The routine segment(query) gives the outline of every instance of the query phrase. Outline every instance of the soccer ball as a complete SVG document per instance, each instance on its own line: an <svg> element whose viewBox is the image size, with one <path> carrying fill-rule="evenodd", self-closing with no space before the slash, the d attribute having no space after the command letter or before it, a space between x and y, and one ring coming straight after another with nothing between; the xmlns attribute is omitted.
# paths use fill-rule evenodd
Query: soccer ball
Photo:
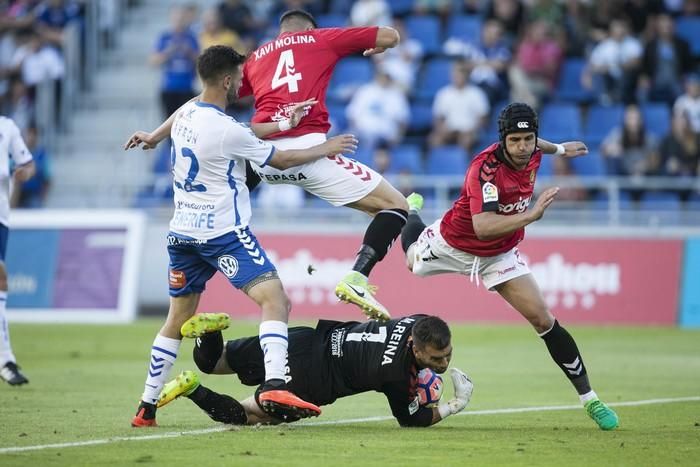
<svg viewBox="0 0 700 467"><path fill-rule="evenodd" d="M419 399L420 406L430 406L436 404L441 398L443 390L443 381L442 377L429 368L424 368L418 373L417 392Z"/></svg>

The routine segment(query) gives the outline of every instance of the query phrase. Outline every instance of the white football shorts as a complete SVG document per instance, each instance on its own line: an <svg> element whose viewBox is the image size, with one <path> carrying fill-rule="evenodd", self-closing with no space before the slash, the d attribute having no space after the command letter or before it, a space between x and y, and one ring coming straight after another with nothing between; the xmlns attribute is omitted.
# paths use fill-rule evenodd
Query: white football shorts
<svg viewBox="0 0 700 467"><path fill-rule="evenodd" d="M313 162L283 170L279 170L269 166L259 167L253 163L254 169L264 182L272 184L290 184L299 186L308 192L326 201L335 206L342 206L360 200L369 194L378 186L382 179L380 174L363 164L349 157L338 155L322 158ZM326 139L326 135L322 133L312 133L296 137L268 140L279 150L305 149L323 143Z"/></svg>
<svg viewBox="0 0 700 467"><path fill-rule="evenodd" d="M469 276L471 281L476 277L477 286L480 278L486 288L492 291L495 286L520 276L530 273L528 265L520 255L516 247L502 254L490 257L479 257L452 247L446 242L440 232L441 219L438 220L423 230L415 245L413 255L413 273L419 276L428 276L446 273L457 273Z"/></svg>

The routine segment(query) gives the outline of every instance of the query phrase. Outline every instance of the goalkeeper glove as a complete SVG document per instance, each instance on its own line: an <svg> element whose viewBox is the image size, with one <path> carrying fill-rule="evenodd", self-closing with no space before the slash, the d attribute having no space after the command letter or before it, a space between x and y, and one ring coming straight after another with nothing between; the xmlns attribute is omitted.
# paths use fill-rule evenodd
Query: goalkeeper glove
<svg viewBox="0 0 700 467"><path fill-rule="evenodd" d="M440 402L438 405L438 410L443 420L449 416L459 413L466 407L470 400L473 390L473 384L467 375L460 370L454 368L449 371L453 382L454 392L454 398L446 402Z"/></svg>

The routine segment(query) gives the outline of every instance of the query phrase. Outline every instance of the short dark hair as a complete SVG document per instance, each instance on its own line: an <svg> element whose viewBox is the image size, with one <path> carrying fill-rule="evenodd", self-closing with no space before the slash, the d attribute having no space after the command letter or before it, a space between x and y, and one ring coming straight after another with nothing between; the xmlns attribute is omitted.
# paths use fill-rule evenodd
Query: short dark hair
<svg viewBox="0 0 700 467"><path fill-rule="evenodd" d="M294 10L289 10L283 13L280 18L279 23L281 25L287 20L293 18L301 19L307 21L312 24L314 28L317 28L318 26L316 21L312 14L300 9L292 9Z"/></svg>
<svg viewBox="0 0 700 467"><path fill-rule="evenodd" d="M200 78L203 82L210 83L214 82L219 79L225 74L235 71L237 67L245 61L245 57L234 50L231 46L215 45L204 50L197 60L197 71Z"/></svg>
<svg viewBox="0 0 700 467"><path fill-rule="evenodd" d="M429 316L420 319L415 323L412 330L412 334L414 345L422 348L426 345L430 345L438 350L446 348L451 342L451 332L446 322L436 316Z"/></svg>

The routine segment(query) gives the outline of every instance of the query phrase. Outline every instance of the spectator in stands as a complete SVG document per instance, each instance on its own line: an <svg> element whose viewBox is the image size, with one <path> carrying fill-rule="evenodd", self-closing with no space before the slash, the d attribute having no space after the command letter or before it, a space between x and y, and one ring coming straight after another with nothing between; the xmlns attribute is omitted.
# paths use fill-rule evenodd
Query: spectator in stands
<svg viewBox="0 0 700 467"><path fill-rule="evenodd" d="M636 87L640 69L643 50L640 41L629 33L628 25L624 20L616 19L610 22L610 36L601 42L592 50L589 62L589 68L586 73L584 81L589 88L593 88L593 76L597 75L602 78L604 91L601 95L601 104L606 105L619 102L628 104L636 101Z"/></svg>
<svg viewBox="0 0 700 467"><path fill-rule="evenodd" d="M385 0L358 0L353 5L350 12L350 21L351 25L357 27L380 26L392 26L391 10L388 4Z"/></svg>
<svg viewBox="0 0 700 467"><path fill-rule="evenodd" d="M246 54L248 50L237 33L224 27L220 20L218 13L215 9L208 9L203 12L201 21L202 23L202 30L199 36L199 43L202 50L214 45L223 45L231 47L241 54Z"/></svg>
<svg viewBox="0 0 700 467"><path fill-rule="evenodd" d="M567 0L565 4L565 14L563 20L566 48L565 55L568 57L583 57L587 51L587 47L591 36L591 15L592 5L576 0Z"/></svg>
<svg viewBox="0 0 700 467"><path fill-rule="evenodd" d="M419 15L424 15L435 14L441 17L443 21L447 20L451 12L452 6L452 0L414 0L414 12Z"/></svg>
<svg viewBox="0 0 700 467"><path fill-rule="evenodd" d="M601 146L601 153L606 159L609 174L624 176L642 176L654 174L659 166L656 137L646 130L641 112L637 105L632 104L625 108L622 126L614 128L604 140Z"/></svg>
<svg viewBox="0 0 700 467"><path fill-rule="evenodd" d="M500 22L503 26L505 31L506 38L511 45L518 37L520 33L522 25L526 23L525 18L525 8L523 4L520 0L492 0L486 10L485 19L494 19Z"/></svg>
<svg viewBox="0 0 700 467"><path fill-rule="evenodd" d="M23 132L28 129L30 124L34 118L34 106L28 91L27 87L19 76L16 75L10 79L10 89L3 106L2 115L9 117L16 123L19 129ZM30 144L26 138L25 143Z"/></svg>
<svg viewBox="0 0 700 467"><path fill-rule="evenodd" d="M57 80L63 77L65 73L65 65L62 57L57 50L53 47L46 45L39 34L35 29L32 28L17 32L17 38L18 47L15 52L12 59L12 67L21 74L22 79L26 85L32 88L44 80Z"/></svg>
<svg viewBox="0 0 700 467"><path fill-rule="evenodd" d="M222 23L226 28L235 32L243 39L247 39L254 35L254 31L256 23L250 9L243 0L223 0L218 6L218 10Z"/></svg>
<svg viewBox="0 0 700 467"><path fill-rule="evenodd" d="M543 21L537 21L528 25L525 37L518 47L515 64L511 65L508 73L511 90L511 99L515 101L524 102L538 109L542 102L554 89L563 57L563 49L552 36L550 25Z"/></svg>
<svg viewBox="0 0 700 467"><path fill-rule="evenodd" d="M681 85L683 76L693 70L693 59L688 42L675 34L675 28L673 20L669 15L663 14L657 17L655 21L656 31L655 37L646 44L643 57L642 78L640 82L640 87L648 90L648 99L655 101L666 101L670 106L682 92Z"/></svg>
<svg viewBox="0 0 700 467"><path fill-rule="evenodd" d="M67 24L80 16L80 7L77 2L66 0L47 0L40 3L35 12L37 27L40 33L45 39L59 47L63 44L63 31Z"/></svg>
<svg viewBox="0 0 700 467"><path fill-rule="evenodd" d="M199 47L197 39L189 29L185 13L181 7L173 7L171 11L171 30L162 33L157 42L155 51L151 57L151 63L162 68L161 101L166 118L176 111L179 107L194 96L194 86L196 60L199 53Z"/></svg>
<svg viewBox="0 0 700 467"><path fill-rule="evenodd" d="M564 11L559 0L531 0L528 6L527 17L530 22L537 21L543 21L548 23L551 25L562 24L564 17Z"/></svg>
<svg viewBox="0 0 700 467"><path fill-rule="evenodd" d="M14 187L11 199L11 207L30 208L38 208L43 206L50 186L50 166L48 156L44 147L39 144L39 138L37 126L32 123L28 127L24 133L24 138L27 146L33 157L36 168L36 172L34 176L20 185Z"/></svg>
<svg viewBox="0 0 700 467"><path fill-rule="evenodd" d="M568 177L566 183L562 183L557 194L557 202L564 201L585 201L587 198L587 191L576 176L571 167L570 159L567 158L554 156L552 159L554 177Z"/></svg>
<svg viewBox="0 0 700 467"><path fill-rule="evenodd" d="M390 168L392 160L392 156L390 146L384 142L380 142L373 150L372 159L372 168L384 176Z"/></svg>
<svg viewBox="0 0 700 467"><path fill-rule="evenodd" d="M638 37L645 37L648 32L650 24L656 15L662 13L664 9L662 0L624 0L622 7L624 13L624 17L627 18L632 34Z"/></svg>
<svg viewBox="0 0 700 467"><path fill-rule="evenodd" d="M375 72L375 77L373 81L360 87L353 96L348 105L346 113L351 128L366 145L373 146L383 141L391 145L397 144L403 137L410 117L410 110L408 100L400 87L394 83L389 74L380 65Z"/></svg>
<svg viewBox="0 0 700 467"><path fill-rule="evenodd" d="M407 95L412 91L420 64L424 53L422 45L419 41L411 37L405 28L403 22L398 19L394 21L393 26L398 32L401 38L399 45L381 54L377 54L372 56L377 66L381 66L390 76L395 83L401 87Z"/></svg>
<svg viewBox="0 0 700 467"><path fill-rule="evenodd" d="M696 134L700 134L700 75L694 73L686 76L685 87L686 92L677 99L674 105L673 110L674 114L682 114L687 117L692 129Z"/></svg>
<svg viewBox="0 0 700 467"><path fill-rule="evenodd" d="M479 136L479 132L486 124L490 110L490 105L486 94L479 87L469 83L470 68L465 62L456 62L453 66L451 76L452 82L438 91L435 97L433 105L433 116L434 120L433 129L429 136L429 144L433 147L451 144L457 144L463 147L467 152L471 151Z"/></svg>
<svg viewBox="0 0 700 467"><path fill-rule="evenodd" d="M473 68L469 80L480 87L487 95L492 105L499 101L507 98L508 90L507 76L506 72L512 58L512 54L504 37L502 24L495 20L487 20L482 25L480 41L466 42L459 38L451 38L446 41L443 49L446 54L460 56Z"/></svg>
<svg viewBox="0 0 700 467"><path fill-rule="evenodd" d="M694 132L686 115L678 113L672 117L671 131L662 141L660 147L663 148L660 174L670 176L686 176L693 177L700 176L700 134Z"/></svg>

